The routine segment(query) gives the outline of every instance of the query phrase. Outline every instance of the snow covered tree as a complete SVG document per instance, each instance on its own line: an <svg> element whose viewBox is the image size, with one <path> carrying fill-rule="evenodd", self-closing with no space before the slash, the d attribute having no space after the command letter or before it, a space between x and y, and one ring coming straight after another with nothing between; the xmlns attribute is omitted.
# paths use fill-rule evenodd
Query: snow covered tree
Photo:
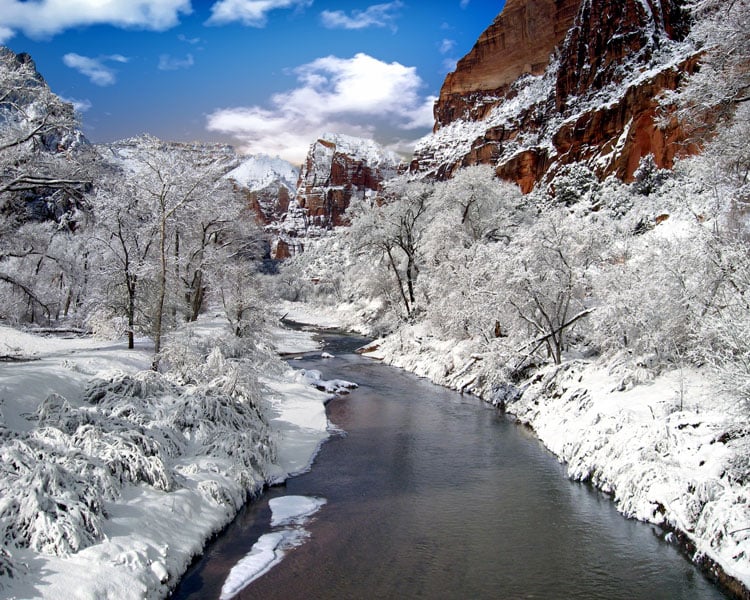
<svg viewBox="0 0 750 600"><path fill-rule="evenodd" d="M28 262L36 260L40 266L49 266L50 255L46 255L42 247L49 231L56 231L63 235L75 229L75 223L70 217L77 210L84 188L92 181L88 168L90 157L81 138L72 106L51 92L27 55L16 55L6 48L0 47L0 285L10 286L12 294L22 294L33 306L32 314L40 311L48 319L55 311L36 289ZM15 233L28 222L56 221L57 228L52 227L32 244L21 244Z"/></svg>
<svg viewBox="0 0 750 600"><path fill-rule="evenodd" d="M373 204L368 206L364 203L354 206L350 212L355 215L348 235L359 249L366 252L375 252L393 276L407 317L412 316L417 304L416 284L420 269L425 233L432 216L429 205L434 188L429 182L411 181L400 178L390 182L386 190L381 205Z"/></svg>
<svg viewBox="0 0 750 600"><path fill-rule="evenodd" d="M158 359L165 327L167 293L170 288L170 276L179 270L177 262L184 249L180 249L181 231L190 220L189 216L198 203L210 208L223 189L224 194L229 189L221 178L228 168L223 160L209 160L203 164L178 148L162 144L155 140L149 140L151 147L140 149L134 165L134 191L150 209L155 219L156 230L155 251L156 255L155 284L155 296L151 321L155 355L154 368L158 368ZM203 234L210 231L214 224L222 220L209 219L198 224Z"/></svg>
<svg viewBox="0 0 750 600"><path fill-rule="evenodd" d="M711 122L731 119L737 107L750 101L750 3L746 0L691 0L690 6L694 19L690 36L702 54L700 69L686 81L686 85L675 94L667 96L669 102L676 102L678 106L678 115L685 124L707 119Z"/></svg>
<svg viewBox="0 0 750 600"><path fill-rule="evenodd" d="M556 175L550 187L552 194L557 202L569 207L582 202L594 204L600 185L599 179L589 167L579 162L564 166Z"/></svg>
<svg viewBox="0 0 750 600"><path fill-rule="evenodd" d="M138 192L133 182L122 173L114 174L108 179L102 178L97 186L96 192L90 198L93 208L94 220L92 238L96 247L100 249L97 265L101 289L95 296L100 307L106 307L106 312L125 318L129 349L134 349L134 335L147 312L141 287L148 287L151 273L148 267L153 255L156 238L156 230L150 206ZM99 314L99 318L107 318L108 314Z"/></svg>
<svg viewBox="0 0 750 600"><path fill-rule="evenodd" d="M501 180L496 177L493 167L486 165L477 165L460 169L453 178L435 187L434 201L435 221L446 223L454 232L462 234L463 239L459 242L466 246L481 240L509 240L509 231L517 224L513 214L522 202L521 191L517 186Z"/></svg>
<svg viewBox="0 0 750 600"><path fill-rule="evenodd" d="M258 255L258 231L249 215L242 199L223 176L231 166L224 155L217 156L206 149L171 144L146 136L123 148L113 148L116 159L110 181L103 179L92 198L95 213L97 232L95 238L106 251L100 263L109 308L126 319L130 347L138 327L153 334L156 367L164 330L183 321L194 321L203 309L211 277L217 282L222 280L221 271L227 263L254 261Z"/></svg>
<svg viewBox="0 0 750 600"><path fill-rule="evenodd" d="M528 325L532 340L522 349L530 355L542 347L546 347L550 358L557 364L561 364L563 351L567 346L569 333L578 322L592 312L593 308L590 304L590 276L592 268L601 260L602 244L595 226L587 226L583 219L572 218L566 210L560 209L543 216L521 236L515 240L509 254L512 262L507 283L508 301L522 321Z"/></svg>

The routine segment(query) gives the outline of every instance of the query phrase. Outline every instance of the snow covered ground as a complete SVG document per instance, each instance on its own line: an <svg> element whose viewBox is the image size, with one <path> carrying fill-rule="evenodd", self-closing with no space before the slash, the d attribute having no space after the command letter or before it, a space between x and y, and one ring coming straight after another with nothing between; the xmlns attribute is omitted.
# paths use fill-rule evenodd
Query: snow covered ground
<svg viewBox="0 0 750 600"><path fill-rule="evenodd" d="M517 387L482 385L480 375L484 358L470 342L445 341L431 336L424 326L405 327L387 338L374 341L366 355L417 374L444 386L473 393L505 406L519 421L532 427L542 442L566 464L570 478L587 481L611 495L619 510L627 516L662 525L669 539L686 541L694 546L693 559L706 567L716 562L727 575L750 588L750 416L748 408L719 393L706 372L694 368L661 372L622 356L603 361L570 358L559 367L548 366ZM323 323L329 326L346 323L353 317L344 310L285 307L296 321Z"/></svg>
<svg viewBox="0 0 750 600"><path fill-rule="evenodd" d="M320 381L316 374L287 369L265 376L261 407L246 403L228 362L212 353L205 368L215 370L215 379L207 386L180 386L149 370L152 350L147 340L137 340L136 350L126 350L124 343L99 340L89 337L35 335L0 325L0 459L0 536L0 596L7 598L110 598L119 600L165 597L208 538L232 520L249 489L259 492L266 483L279 481L307 469L328 432L324 403L338 387ZM275 334L277 345L286 352L302 352L317 349L310 334L279 329ZM216 422L228 421L227 429L201 419L205 412L217 415ZM208 322L207 329L221 326Z"/></svg>

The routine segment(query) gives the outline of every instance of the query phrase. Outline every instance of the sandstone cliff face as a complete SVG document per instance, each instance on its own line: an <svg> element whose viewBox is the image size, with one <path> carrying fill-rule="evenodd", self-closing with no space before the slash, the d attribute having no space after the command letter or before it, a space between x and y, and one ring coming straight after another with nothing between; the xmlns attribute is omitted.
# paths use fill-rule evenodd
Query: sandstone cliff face
<svg viewBox="0 0 750 600"><path fill-rule="evenodd" d="M671 167L677 154L691 151L677 122L663 128L656 126L657 97L664 89L674 89L686 72L695 68L696 53L684 40L688 23L678 0L584 0L548 2L547 10L556 17L552 22L537 21L544 43L524 43L524 32L508 32L508 26L541 5L543 0L513 0L448 78L435 108L436 124L434 135L417 148L411 170L444 179L460 167L478 163L495 165L499 176L518 183L526 193L566 164L583 161L602 177L612 174L629 181L643 156L653 153L658 167ZM508 59L493 40L520 35ZM548 59L544 63L538 58L546 50ZM472 89L471 79L477 80L477 89ZM516 80L506 83L516 73Z"/></svg>
<svg viewBox="0 0 750 600"><path fill-rule="evenodd" d="M346 212L352 200L375 195L383 183L396 175L401 161L397 156L381 147L373 141L339 134L326 134L311 146L300 173L295 198L290 201L285 215L278 226L278 234L272 245L272 258L286 258L303 250L305 238L322 236L335 227L349 224Z"/></svg>
<svg viewBox="0 0 750 600"><path fill-rule="evenodd" d="M327 229L348 223L345 213L353 197L362 198L378 190L382 182L394 176L400 161L396 156L380 147L374 141L336 134L327 134L311 146L301 172L297 190L297 202L299 207L306 210L308 221L311 226Z"/></svg>
<svg viewBox="0 0 750 600"><path fill-rule="evenodd" d="M575 16L580 0L508 0L502 12L481 36L469 54L460 60L455 71L447 76L435 107L436 129L459 118L482 118L485 107L506 94L511 84L524 74L541 75L548 66L553 50L562 43Z"/></svg>

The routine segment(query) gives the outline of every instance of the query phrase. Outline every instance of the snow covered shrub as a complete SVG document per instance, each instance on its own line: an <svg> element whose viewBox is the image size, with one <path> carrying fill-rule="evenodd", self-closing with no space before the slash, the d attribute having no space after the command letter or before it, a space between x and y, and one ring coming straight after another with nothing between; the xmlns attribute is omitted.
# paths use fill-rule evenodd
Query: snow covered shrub
<svg viewBox="0 0 750 600"><path fill-rule="evenodd" d="M233 431L242 431L257 425L263 422L263 418L256 406L245 399L241 400L214 387L200 386L186 391L175 404L169 414L169 423L190 435L191 439L204 439L212 432L218 429Z"/></svg>
<svg viewBox="0 0 750 600"><path fill-rule="evenodd" d="M125 422L124 427L111 431L104 431L99 427L90 425L81 427L71 437L71 441L86 454L102 461L111 476L120 487L127 483L137 484L143 482L161 491L171 491L175 486L173 475L168 463L168 455L157 440L153 439L146 431L134 428L129 429L130 425Z"/></svg>
<svg viewBox="0 0 750 600"><path fill-rule="evenodd" d="M62 555L80 550L101 538L101 527L104 516L103 503L99 490L82 476L71 469L70 455L60 455L50 450L43 440L30 438L11 440L0 447L0 520L3 544L8 547L29 547L38 552L56 555Z"/></svg>
<svg viewBox="0 0 750 600"><path fill-rule="evenodd" d="M162 374L152 371L142 371L131 375L120 372L114 373L110 379L96 379L91 381L84 392L84 400L99 407L109 413L118 412L118 405L123 404L123 399L131 399L140 401L133 405L138 408L126 412L128 417L132 417L135 423L144 424L142 418L146 417L145 413L149 412L160 404L156 401L169 396L175 396L179 394L179 388Z"/></svg>
<svg viewBox="0 0 750 600"><path fill-rule="evenodd" d="M101 308L89 314L85 320L85 325L96 337L106 339L119 339L126 335L128 330L128 326L126 318L110 313L112 312Z"/></svg>
<svg viewBox="0 0 750 600"><path fill-rule="evenodd" d="M653 154L649 154L641 158L639 165L633 175L634 180L632 186L633 191L640 195L647 196L658 192L663 184L670 176L669 171L665 169L659 169L655 161Z"/></svg>
<svg viewBox="0 0 750 600"><path fill-rule="evenodd" d="M207 497L213 500L217 505L229 507L235 511L241 506L244 499L243 497L234 493L226 486L215 480L205 480L198 483L198 489Z"/></svg>
<svg viewBox="0 0 750 600"><path fill-rule="evenodd" d="M196 335L192 324L187 324L170 333L164 344L160 353L162 368L171 380L180 385L196 382L199 375L199 371L205 360L206 347L215 339Z"/></svg>
<svg viewBox="0 0 750 600"><path fill-rule="evenodd" d="M92 422L94 418L94 414L84 411L74 409L66 399L58 394L53 393L40 403L31 419L37 421L39 428L47 426L54 427L65 433L70 434L76 431L78 427Z"/></svg>
<svg viewBox="0 0 750 600"><path fill-rule="evenodd" d="M14 564L11 556L9 552L4 547L0 546L0 577L7 577L12 578L15 573L17 568ZM4 588L1 583L0 585L0 590Z"/></svg>
<svg viewBox="0 0 750 600"><path fill-rule="evenodd" d="M594 205L600 185L599 179L588 166L579 163L564 166L556 175L550 185L550 190L556 201L566 206L571 206L583 202Z"/></svg>

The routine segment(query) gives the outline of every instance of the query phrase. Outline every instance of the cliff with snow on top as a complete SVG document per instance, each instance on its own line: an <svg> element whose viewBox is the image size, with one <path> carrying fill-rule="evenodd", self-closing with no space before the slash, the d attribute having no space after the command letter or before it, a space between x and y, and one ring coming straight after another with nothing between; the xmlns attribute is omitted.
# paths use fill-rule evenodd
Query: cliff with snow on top
<svg viewBox="0 0 750 600"><path fill-rule="evenodd" d="M419 143L410 171L443 179L449 178L458 168L476 164L493 164L500 177L518 183L526 193L569 163L585 163L601 177L613 174L624 180L630 180L642 157L652 153L659 167L670 168L678 155L694 152L677 121L657 126L658 98L663 91L676 88L685 74L695 69L698 53L685 39L689 22L679 0L509 0L501 14L480 37L474 48L447 78L435 107L435 132Z"/></svg>

